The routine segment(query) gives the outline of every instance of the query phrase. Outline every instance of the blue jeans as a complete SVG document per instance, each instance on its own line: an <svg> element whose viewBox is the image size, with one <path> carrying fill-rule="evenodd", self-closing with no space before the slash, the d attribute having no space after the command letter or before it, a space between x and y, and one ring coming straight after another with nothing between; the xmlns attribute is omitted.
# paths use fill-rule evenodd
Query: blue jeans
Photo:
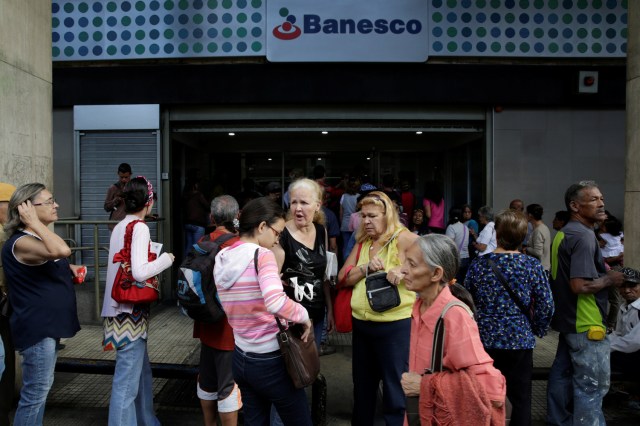
<svg viewBox="0 0 640 426"><path fill-rule="evenodd" d="M195 244L204 236L205 228L197 225L186 224L184 225L185 237L185 251L184 253L185 257L190 251L194 244Z"/></svg>
<svg viewBox="0 0 640 426"><path fill-rule="evenodd" d="M577 334L571 333L560 333L556 356L550 371L548 382L547 403L547 425L606 425L602 409L602 400L609 388L610 380L610 345L608 335L603 341L594 341L588 340L586 332Z"/></svg>
<svg viewBox="0 0 640 426"><path fill-rule="evenodd" d="M46 399L54 380L54 372L57 356L56 346L58 340L51 338L45 338L37 343L19 352L23 356L22 365L23 386L20 395L20 400L15 414L14 423L15 426L35 426L42 425L44 415Z"/></svg>
<svg viewBox="0 0 640 426"><path fill-rule="evenodd" d="M312 426L311 415L304 389L296 389L286 370L284 361L279 351L262 354L246 352L236 347L233 360L233 372L234 378L241 390L244 408L244 424L251 426L269 426L271 406L274 405L284 425L297 426Z"/></svg>
<svg viewBox="0 0 640 426"><path fill-rule="evenodd" d="M161 424L155 416L153 404L152 374L147 351L147 343L145 339L137 339L118 349L116 355L116 365L113 379L108 422L110 426L157 426Z"/></svg>
<svg viewBox="0 0 640 426"><path fill-rule="evenodd" d="M352 375L354 388L354 405L352 421L352 425L357 425L369 426L374 424L374 417L379 381L383 382L383 409L385 424L389 426L403 426L405 414L405 395L400 382L402 374L408 371L408 366L410 335L410 319L406 319L389 322L380 322L364 321L353 318L353 335Z"/></svg>

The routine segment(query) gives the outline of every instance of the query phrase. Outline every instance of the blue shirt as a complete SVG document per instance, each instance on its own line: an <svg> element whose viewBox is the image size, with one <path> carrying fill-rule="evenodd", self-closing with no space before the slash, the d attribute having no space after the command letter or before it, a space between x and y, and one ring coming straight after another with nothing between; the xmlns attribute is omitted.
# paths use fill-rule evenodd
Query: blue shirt
<svg viewBox="0 0 640 426"><path fill-rule="evenodd" d="M16 350L23 350L39 342L45 338L52 338L56 339L73 337L80 329L77 313L75 289L72 280L72 273L67 259L45 262L39 265L29 265L18 262L13 253L14 245L19 238L36 238L28 234L20 231L13 234L2 248L2 258L5 275L9 290L9 297L13 312L10 318L11 331Z"/></svg>
<svg viewBox="0 0 640 426"><path fill-rule="evenodd" d="M464 285L472 294L477 310L476 318L481 338L485 348L502 349L533 349L535 345L535 337L529 320L516 304L494 273L488 262L490 258L506 278L509 285L524 306L530 306L534 299L534 310L533 327L541 338L546 333L553 314L554 306L548 279L540 262L531 256L523 254L502 254L490 253L474 260L469 268Z"/></svg>

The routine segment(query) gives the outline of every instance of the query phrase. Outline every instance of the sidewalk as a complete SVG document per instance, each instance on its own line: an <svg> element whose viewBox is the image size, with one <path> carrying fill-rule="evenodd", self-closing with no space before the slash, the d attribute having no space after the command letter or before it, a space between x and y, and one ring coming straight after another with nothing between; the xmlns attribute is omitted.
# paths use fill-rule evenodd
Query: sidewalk
<svg viewBox="0 0 640 426"><path fill-rule="evenodd" d="M112 375L57 373L53 387L49 395L44 425L85 426L106 426ZM199 356L199 341L192 338L192 321L179 313L176 307L160 307L153 311L150 324L148 349L151 362L196 364ZM337 349L336 353L321 357L321 371L325 375L328 387L327 424L333 426L349 425L353 401L351 371L351 334L333 334L329 340ZM203 425L199 404L195 391L195 381L153 378L154 394L158 416L163 425ZM58 353L60 357L99 359L114 359L114 352L103 352L101 347L102 331L101 326L85 326L74 338L65 340L66 347ZM552 332L545 339L540 339L534 353L534 367L549 367L553 361L558 334ZM544 425L546 412L546 381L534 381L532 410L534 425ZM640 412L614 406L605 408L608 423L618 425L637 425ZM385 424L379 418L375 426Z"/></svg>

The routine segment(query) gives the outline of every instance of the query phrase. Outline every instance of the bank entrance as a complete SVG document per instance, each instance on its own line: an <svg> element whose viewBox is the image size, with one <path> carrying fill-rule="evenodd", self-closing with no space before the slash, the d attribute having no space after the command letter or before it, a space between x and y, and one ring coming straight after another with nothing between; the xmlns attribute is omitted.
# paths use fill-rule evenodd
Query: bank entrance
<svg viewBox="0 0 640 426"><path fill-rule="evenodd" d="M204 194L209 197L224 194L238 195L243 191L243 184L254 183L256 191L263 193L268 183L277 182L286 191L292 170L301 171L304 176L311 177L315 165L325 166L328 184L336 186L345 175L362 177L378 185L383 175L392 174L398 187L405 181L418 197L422 196L425 183L436 181L443 186L447 208L457 204L470 203L475 207L482 205L487 195L488 124L484 110L451 111L447 110L406 108L378 110L368 108L330 109L278 108L251 112L247 110L172 111L170 132L173 215L175 225L181 223L180 195L187 179L196 177ZM177 243L182 240L182 235L175 235ZM174 226L178 232L182 226Z"/></svg>

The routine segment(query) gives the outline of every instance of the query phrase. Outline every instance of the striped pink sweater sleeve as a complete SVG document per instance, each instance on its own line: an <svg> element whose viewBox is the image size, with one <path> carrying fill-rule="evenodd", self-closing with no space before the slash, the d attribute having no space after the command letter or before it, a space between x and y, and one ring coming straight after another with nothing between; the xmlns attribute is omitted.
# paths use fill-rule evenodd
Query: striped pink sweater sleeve
<svg viewBox="0 0 640 426"><path fill-rule="evenodd" d="M259 274L257 278L253 260L233 286L226 291L219 292L219 296L233 331L237 346L244 351L248 352L265 353L274 351L278 349L276 337L278 329L273 315L297 323L303 323L309 319L308 313L303 306L287 297L283 290L274 254L270 250L261 248L259 252L258 265Z"/></svg>

